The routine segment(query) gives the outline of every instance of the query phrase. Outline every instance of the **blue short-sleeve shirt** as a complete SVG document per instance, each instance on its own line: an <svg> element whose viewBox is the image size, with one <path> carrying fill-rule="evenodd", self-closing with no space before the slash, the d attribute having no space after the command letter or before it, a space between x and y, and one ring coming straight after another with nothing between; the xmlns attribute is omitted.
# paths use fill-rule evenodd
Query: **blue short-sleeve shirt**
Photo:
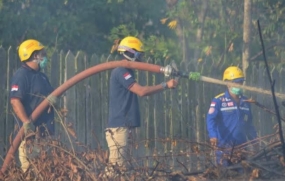
<svg viewBox="0 0 285 181"><path fill-rule="evenodd" d="M15 98L20 99L22 103L28 117L29 117L38 105L54 90L45 74L39 71L34 70L25 64L22 65L15 73L13 77L11 82L10 93L10 99ZM50 135L54 134L54 113L53 109L51 109L47 108L34 122L34 126L40 127L40 131L45 131L44 125L48 130ZM16 122L22 127L22 121L16 118Z"/></svg>
<svg viewBox="0 0 285 181"><path fill-rule="evenodd" d="M119 67L112 70L110 78L109 104L109 111L108 126L109 128L120 127L140 127L140 116L138 99L137 95L129 90L133 85L136 81L135 79L133 70L122 67Z"/></svg>

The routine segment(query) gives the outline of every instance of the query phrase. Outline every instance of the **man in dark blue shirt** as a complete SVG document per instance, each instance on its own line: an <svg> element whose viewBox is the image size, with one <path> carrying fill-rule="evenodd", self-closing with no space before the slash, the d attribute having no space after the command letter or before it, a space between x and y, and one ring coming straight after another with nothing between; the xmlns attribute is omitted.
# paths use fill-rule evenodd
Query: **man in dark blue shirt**
<svg viewBox="0 0 285 181"><path fill-rule="evenodd" d="M54 112L51 107L46 109L37 119L32 122L29 117L38 105L54 90L49 81L47 77L44 73L40 72L41 69L44 69L47 63L46 52L45 54L44 46L36 40L30 39L23 42L19 47L19 55L22 65L15 73L12 79L11 83L10 96L10 100L13 110L16 115L16 123L21 127L22 125L26 136L29 133L33 133L37 130L39 136L53 135L55 130L54 123ZM21 167L24 172L28 169L29 163L27 159L27 155L25 147L25 140L23 140L19 148L19 159L21 163Z"/></svg>
<svg viewBox="0 0 285 181"><path fill-rule="evenodd" d="M177 84L176 80L172 79L167 82L164 82L158 85L152 86L142 86L136 82L133 70L121 67L118 67L113 70L111 74L110 81L109 104L109 114L108 123L106 131L106 138L109 149L109 163L112 165L118 165L121 169L126 169L129 156L128 145L128 139L131 133L133 128L139 127L141 126L139 106L138 99L137 95L142 96L147 96L156 93L160 92L168 88L175 88ZM117 50L124 58L130 61L141 61L143 53L143 45L141 41L135 37L128 36L121 40ZM114 173L110 167L106 167L106 175L110 177L114 177Z"/></svg>
<svg viewBox="0 0 285 181"><path fill-rule="evenodd" d="M252 118L251 108L250 104L246 100L248 99L242 95L242 89L232 86L228 86L227 90L223 93L217 96L212 100L207 116L207 128L210 139L212 146L216 146L219 148L232 148L242 144L257 137L256 131L253 125ZM242 71L238 67L232 66L226 69L223 76L223 80L241 84L244 82L244 76ZM228 160L223 160L222 157L224 152L220 151L216 151L217 160L217 164L228 165Z"/></svg>

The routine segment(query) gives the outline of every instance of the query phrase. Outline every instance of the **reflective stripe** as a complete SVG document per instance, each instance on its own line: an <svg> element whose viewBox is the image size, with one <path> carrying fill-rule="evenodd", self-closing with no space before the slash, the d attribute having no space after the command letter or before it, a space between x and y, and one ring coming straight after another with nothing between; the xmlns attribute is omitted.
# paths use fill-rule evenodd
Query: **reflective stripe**
<svg viewBox="0 0 285 181"><path fill-rule="evenodd" d="M237 109L236 105L235 107L228 107L219 109L222 111L227 110L232 110Z"/></svg>
<svg viewBox="0 0 285 181"><path fill-rule="evenodd" d="M249 108L245 107L240 107L241 110L245 110L249 111Z"/></svg>

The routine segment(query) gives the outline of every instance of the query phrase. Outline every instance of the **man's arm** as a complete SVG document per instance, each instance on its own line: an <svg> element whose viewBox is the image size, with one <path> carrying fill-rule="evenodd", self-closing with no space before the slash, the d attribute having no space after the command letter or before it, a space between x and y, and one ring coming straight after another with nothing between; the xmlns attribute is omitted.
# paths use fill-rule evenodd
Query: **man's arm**
<svg viewBox="0 0 285 181"><path fill-rule="evenodd" d="M11 97L10 102L12 106L13 110L17 116L23 123L30 122L30 121L26 113L23 105L20 99L18 98L12 98Z"/></svg>
<svg viewBox="0 0 285 181"><path fill-rule="evenodd" d="M210 142L212 146L216 146L218 142L217 135L217 131L216 133L217 128L217 124L216 120L218 115L219 110L218 101L214 99L213 99L211 103L210 107L208 111L207 118L206 118L208 134L210 139Z"/></svg>
<svg viewBox="0 0 285 181"><path fill-rule="evenodd" d="M152 86L142 86L136 82L128 89L132 92L138 95L139 96L144 97L142 96L147 96L163 91L164 89L171 88L175 88L177 86L178 82L176 80L172 79L170 80L164 84L160 84Z"/></svg>

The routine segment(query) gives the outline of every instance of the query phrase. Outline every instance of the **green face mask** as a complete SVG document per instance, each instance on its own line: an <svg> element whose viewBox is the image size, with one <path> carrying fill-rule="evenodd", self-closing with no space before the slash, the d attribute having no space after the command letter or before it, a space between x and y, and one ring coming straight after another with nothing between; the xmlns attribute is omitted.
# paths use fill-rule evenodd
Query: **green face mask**
<svg viewBox="0 0 285 181"><path fill-rule="evenodd" d="M39 63L40 68L43 69L46 67L48 61L47 57L42 58L44 59Z"/></svg>
<svg viewBox="0 0 285 181"><path fill-rule="evenodd" d="M240 88L232 87L230 90L230 92L236 95L241 95L242 93L242 89Z"/></svg>

